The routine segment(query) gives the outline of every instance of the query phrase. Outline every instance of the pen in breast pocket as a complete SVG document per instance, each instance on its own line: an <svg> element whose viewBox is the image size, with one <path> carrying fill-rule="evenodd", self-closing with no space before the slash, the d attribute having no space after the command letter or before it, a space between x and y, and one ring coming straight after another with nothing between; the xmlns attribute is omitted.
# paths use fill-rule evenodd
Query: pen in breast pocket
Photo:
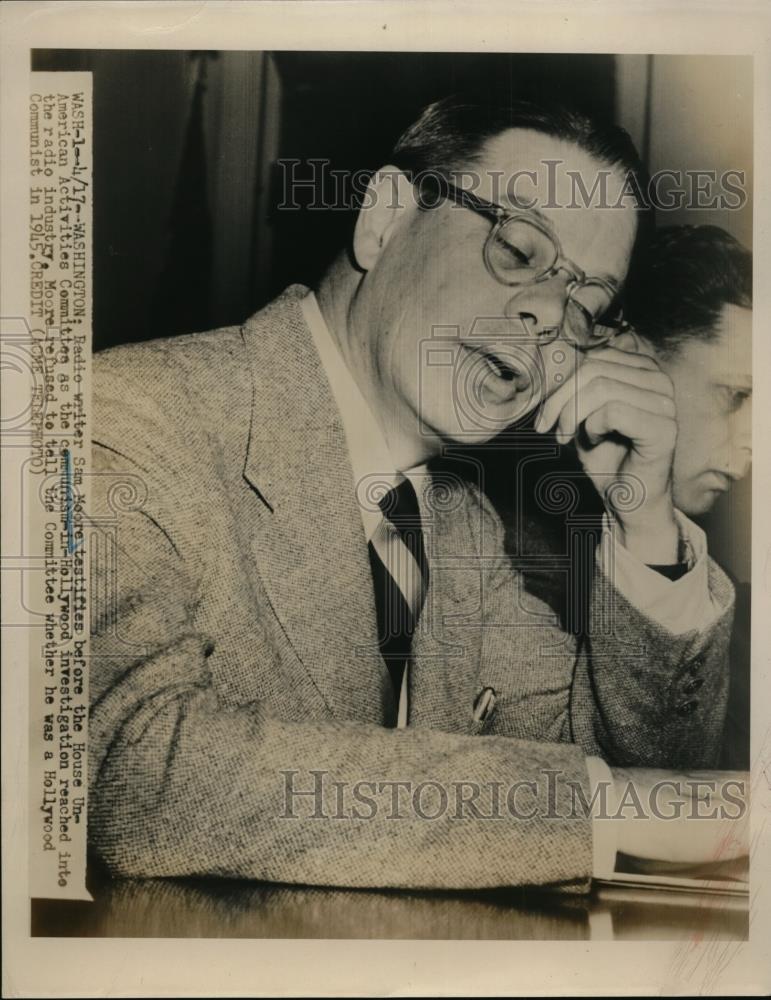
<svg viewBox="0 0 771 1000"><path fill-rule="evenodd" d="M496 700L496 694L493 688L487 686L480 693L474 705L473 716L473 720L476 722L484 721L491 713L494 707Z"/></svg>

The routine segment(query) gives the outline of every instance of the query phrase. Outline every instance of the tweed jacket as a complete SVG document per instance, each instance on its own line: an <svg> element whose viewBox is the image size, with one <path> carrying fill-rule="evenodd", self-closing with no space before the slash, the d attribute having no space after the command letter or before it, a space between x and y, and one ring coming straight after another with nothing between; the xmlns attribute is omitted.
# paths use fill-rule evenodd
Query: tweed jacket
<svg viewBox="0 0 771 1000"><path fill-rule="evenodd" d="M367 491L354 483L342 425L297 299L308 290L294 286L243 326L108 350L95 357L92 520L100 531L92 556L93 619L90 732L89 835L92 848L113 873L138 876L212 875L355 887L461 888L580 881L592 873L592 820L576 806L576 789L589 798L586 754L629 765L701 767L714 763L727 703L726 655L734 597L730 584L715 564L710 567L710 587L723 612L705 631L673 636L633 609L599 571L595 572L590 638L581 651L544 602L530 593L504 552L501 521L473 484L452 475L429 476L418 494L431 571L409 676L409 726L399 731L383 725L395 708L388 671L379 654L370 567L359 507ZM476 813L446 799L463 784L483 791ZM491 789L498 784L501 804L518 781L522 809L493 811ZM697 710L682 715L683 690L697 675L702 683ZM494 710L481 719L473 708L485 687L495 691Z"/></svg>

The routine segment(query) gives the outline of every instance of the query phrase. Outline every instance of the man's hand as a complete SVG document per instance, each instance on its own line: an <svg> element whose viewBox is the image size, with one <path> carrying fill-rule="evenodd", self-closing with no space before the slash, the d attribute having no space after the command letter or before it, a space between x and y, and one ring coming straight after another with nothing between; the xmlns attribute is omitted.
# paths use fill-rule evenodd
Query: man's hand
<svg viewBox="0 0 771 1000"><path fill-rule="evenodd" d="M671 564L677 562L679 534L671 495L671 470L677 434L676 411L672 382L651 357L613 346L592 351L564 384L547 398L534 428L541 433L556 427L556 437L561 444L573 439L583 467L618 524L624 546L642 561L651 564ZM634 346L634 338L623 334L613 345Z"/></svg>
<svg viewBox="0 0 771 1000"><path fill-rule="evenodd" d="M749 774L742 772L695 772L683 773L641 768L611 768L620 817L610 821L617 824L616 843L618 851L636 858L690 864L712 863L746 857L749 850Z"/></svg>

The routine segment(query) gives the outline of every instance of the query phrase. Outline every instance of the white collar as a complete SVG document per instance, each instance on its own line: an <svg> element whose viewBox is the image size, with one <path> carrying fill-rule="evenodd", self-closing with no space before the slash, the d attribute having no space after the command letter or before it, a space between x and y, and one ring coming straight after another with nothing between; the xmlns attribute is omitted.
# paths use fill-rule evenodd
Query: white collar
<svg viewBox="0 0 771 1000"><path fill-rule="evenodd" d="M382 520L382 512L377 503L385 491L394 487L420 469L421 474L426 474L423 466L402 473L396 469L382 430L360 390L328 328L320 309L315 295L312 291L300 300L300 306L311 333L341 418L348 446L349 456L354 476L354 485L367 541L371 541Z"/></svg>

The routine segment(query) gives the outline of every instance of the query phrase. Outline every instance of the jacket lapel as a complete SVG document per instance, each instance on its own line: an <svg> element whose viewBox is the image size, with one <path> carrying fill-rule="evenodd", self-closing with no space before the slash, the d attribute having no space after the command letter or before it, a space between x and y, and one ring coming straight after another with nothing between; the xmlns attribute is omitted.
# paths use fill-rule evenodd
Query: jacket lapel
<svg viewBox="0 0 771 1000"><path fill-rule="evenodd" d="M255 524L252 541L255 562L276 616L293 648L335 718L353 718L379 723L394 710L389 675L380 655L369 558L343 427L326 376L297 301L308 289L295 285L246 324L243 335L252 372L253 392L250 433L243 474L265 505Z"/></svg>

